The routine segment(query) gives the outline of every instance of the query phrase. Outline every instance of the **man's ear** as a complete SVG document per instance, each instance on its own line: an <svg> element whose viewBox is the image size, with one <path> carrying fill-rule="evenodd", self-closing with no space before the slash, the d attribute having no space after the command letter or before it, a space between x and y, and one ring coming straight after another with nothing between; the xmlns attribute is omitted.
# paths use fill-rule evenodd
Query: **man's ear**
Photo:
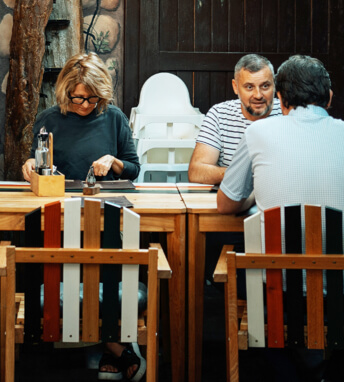
<svg viewBox="0 0 344 382"><path fill-rule="evenodd" d="M333 93L332 89L330 89L329 93L330 91L330 96L329 101L326 107L326 109L329 109L332 101Z"/></svg>
<svg viewBox="0 0 344 382"><path fill-rule="evenodd" d="M284 106L281 94L280 92L277 92L277 96L280 102L280 104L283 116L284 115L288 115L290 110L291 110L291 107L287 108Z"/></svg>
<svg viewBox="0 0 344 382"><path fill-rule="evenodd" d="M236 95L238 95L238 89L237 84L235 79L232 79L232 84L233 90Z"/></svg>

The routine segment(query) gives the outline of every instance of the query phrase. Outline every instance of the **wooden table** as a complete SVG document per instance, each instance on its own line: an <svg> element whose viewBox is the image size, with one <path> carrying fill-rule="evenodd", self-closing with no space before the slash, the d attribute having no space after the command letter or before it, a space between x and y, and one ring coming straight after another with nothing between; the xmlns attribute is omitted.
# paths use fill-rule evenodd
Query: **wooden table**
<svg viewBox="0 0 344 382"><path fill-rule="evenodd" d="M225 215L220 215L217 210L216 197L216 191L212 191L212 186L206 185L198 185L190 183L188 184L177 184L177 186L187 209L188 219L188 368L189 382L201 381L202 359L202 341L203 319L203 297L205 262L205 254L206 232L243 232L243 221L247 216Z"/></svg>
<svg viewBox="0 0 344 382"><path fill-rule="evenodd" d="M141 186L137 186L136 190L127 190L118 192L104 193L94 195L104 197L124 196L135 205L133 210L140 215L140 226L141 232L163 232L167 234L167 252L168 260L172 270L172 277L169 281L170 329L171 343L172 381L177 382L185 381L185 315L186 311L185 302L185 254L186 244L185 240L186 220L186 208L175 185L160 184L155 186L146 184ZM64 197L38 197L30 191L29 186L13 185L0 182L0 230L12 231L24 230L25 214L50 202L61 200L62 212ZM82 194L73 192L64 194L66 198L74 196L81 196ZM42 213L42 221L44 218L44 207Z"/></svg>

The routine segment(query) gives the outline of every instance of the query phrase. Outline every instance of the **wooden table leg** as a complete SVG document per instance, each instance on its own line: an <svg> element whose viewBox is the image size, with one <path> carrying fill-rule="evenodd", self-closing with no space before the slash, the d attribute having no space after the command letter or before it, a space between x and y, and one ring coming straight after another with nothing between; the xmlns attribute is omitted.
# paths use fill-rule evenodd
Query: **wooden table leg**
<svg viewBox="0 0 344 382"><path fill-rule="evenodd" d="M185 238L186 218L185 214L180 214L175 216L175 231L167 234L167 251L168 259L172 272L172 277L169 281L170 332L171 343L172 382L178 382L185 381L185 329L186 323L185 312L185 299L186 295L185 280Z"/></svg>
<svg viewBox="0 0 344 382"><path fill-rule="evenodd" d="M206 234L199 231L199 215L195 214L188 214L189 233L188 242L188 276L189 278L188 287L188 352L189 382L201 381L202 357L203 314L204 292L205 251L205 246Z"/></svg>

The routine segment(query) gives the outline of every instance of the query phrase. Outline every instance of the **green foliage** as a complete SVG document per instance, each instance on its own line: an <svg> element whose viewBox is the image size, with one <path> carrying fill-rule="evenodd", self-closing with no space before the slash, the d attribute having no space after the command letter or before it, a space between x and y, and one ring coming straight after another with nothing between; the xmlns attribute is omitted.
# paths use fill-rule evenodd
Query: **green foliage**
<svg viewBox="0 0 344 382"><path fill-rule="evenodd" d="M99 34L94 30L93 32L96 34L92 34L92 43L97 54L105 54L111 52L111 50L109 46L109 31L105 31L107 32L105 34L102 30Z"/></svg>

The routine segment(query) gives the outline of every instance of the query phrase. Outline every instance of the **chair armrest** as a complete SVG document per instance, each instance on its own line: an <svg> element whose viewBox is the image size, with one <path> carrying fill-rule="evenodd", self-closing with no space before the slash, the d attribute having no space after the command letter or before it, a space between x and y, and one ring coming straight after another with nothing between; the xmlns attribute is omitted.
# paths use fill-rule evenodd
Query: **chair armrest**
<svg viewBox="0 0 344 382"><path fill-rule="evenodd" d="M150 247L158 248L158 278L168 279L172 277L172 271L170 267L164 252L162 248L160 243L150 243Z"/></svg>
<svg viewBox="0 0 344 382"><path fill-rule="evenodd" d="M213 278L215 282L227 282L227 255L226 255L228 251L233 251L234 246L232 245L224 245L222 250L218 261L213 275Z"/></svg>

